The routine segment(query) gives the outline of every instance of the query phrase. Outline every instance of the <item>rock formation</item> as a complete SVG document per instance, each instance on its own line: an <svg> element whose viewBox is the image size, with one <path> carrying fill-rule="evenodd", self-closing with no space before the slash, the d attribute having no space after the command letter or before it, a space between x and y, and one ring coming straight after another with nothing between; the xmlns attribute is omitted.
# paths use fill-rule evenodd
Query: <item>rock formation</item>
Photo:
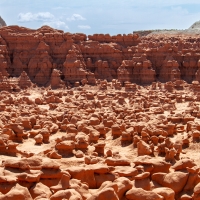
<svg viewBox="0 0 200 200"><path fill-rule="evenodd" d="M190 35L183 33L179 35L173 34L166 35L162 34L148 35L141 37L135 34L121 35L114 36L99 34L90 35L65 33L62 31L53 29L47 26L44 26L36 30L27 29L22 27L14 26L2 27L0 31L0 57L1 63L0 68L2 73L6 72L13 77L18 77L24 70L30 78L32 82L42 86L46 86L50 84L51 80L51 75L54 69L60 71L60 76L66 85L68 83L73 84L77 82L81 83L84 79L90 84L94 84L98 79L110 81L117 78L123 84L127 81L131 83L144 84L150 84L155 81L165 82L178 80L182 79L190 83L195 80L199 81L198 52L198 37L192 34L193 42L190 41ZM193 48L192 52L189 50Z"/></svg>
<svg viewBox="0 0 200 200"><path fill-rule="evenodd" d="M0 17L0 28L4 26L7 26L5 22L1 16Z"/></svg>
<svg viewBox="0 0 200 200"><path fill-rule="evenodd" d="M63 199L98 200L102 199L129 200L143 199L150 200L175 200L192 199L196 200L200 198L199 155L200 129L200 70L198 35L179 34L170 35L159 34L140 37L136 34L110 36L109 34L96 34L87 36L83 34L71 34L44 26L37 30L33 30L16 26L0 27L0 155L1 159L0 170L0 199L10 199L59 200Z"/></svg>

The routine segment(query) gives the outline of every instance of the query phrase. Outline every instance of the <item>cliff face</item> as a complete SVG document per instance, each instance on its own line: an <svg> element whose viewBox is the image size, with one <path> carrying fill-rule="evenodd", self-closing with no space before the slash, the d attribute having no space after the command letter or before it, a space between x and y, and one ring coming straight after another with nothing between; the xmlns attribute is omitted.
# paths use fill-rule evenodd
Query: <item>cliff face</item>
<svg viewBox="0 0 200 200"><path fill-rule="evenodd" d="M4 26L7 26L5 22L0 15L0 28Z"/></svg>
<svg viewBox="0 0 200 200"><path fill-rule="evenodd" d="M117 79L123 83L127 81L139 84L150 84L155 81L159 81L164 82L182 79L190 83L194 80L200 81L200 62L199 58L200 52L200 40L198 35L180 34L167 34L148 35L140 38L137 34L121 35L111 36L107 34L96 34L87 36L84 34L75 34L65 33L62 31L53 29L47 26L44 26L37 30L33 30L22 27L14 26L9 26L0 28L0 71L4 76L19 77L23 71L27 73L31 81L37 84L46 86L51 83L51 79L56 75L58 80L61 76L64 83L70 82L72 83L85 80L94 85L96 79L106 79L110 81L113 79Z"/></svg>

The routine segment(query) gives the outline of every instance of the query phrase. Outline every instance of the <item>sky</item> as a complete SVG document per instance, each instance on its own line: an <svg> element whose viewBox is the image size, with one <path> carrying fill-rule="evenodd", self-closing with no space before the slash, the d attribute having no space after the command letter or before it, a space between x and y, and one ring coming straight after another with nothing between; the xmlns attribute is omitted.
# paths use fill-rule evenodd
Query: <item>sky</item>
<svg viewBox="0 0 200 200"><path fill-rule="evenodd" d="M195 22L200 20L200 0L121 0L0 0L0 15L8 25L17 25L35 29L39 28L44 25L48 25L54 28L62 30L66 32L91 34L98 33L108 33L112 35L133 33L135 31L140 30L163 29L187 29Z"/></svg>

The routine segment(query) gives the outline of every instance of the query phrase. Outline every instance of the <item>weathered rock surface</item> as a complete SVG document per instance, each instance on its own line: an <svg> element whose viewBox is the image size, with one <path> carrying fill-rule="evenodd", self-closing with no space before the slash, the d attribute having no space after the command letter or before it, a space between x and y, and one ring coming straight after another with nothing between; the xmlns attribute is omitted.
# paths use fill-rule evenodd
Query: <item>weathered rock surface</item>
<svg viewBox="0 0 200 200"><path fill-rule="evenodd" d="M65 85L78 83L83 84L87 83L92 84L96 84L96 79L111 81L117 78L123 85L127 82L142 84L150 84L155 81L159 81L163 82L174 81L182 79L190 83L193 81L200 81L199 72L198 44L198 36L192 35L194 42L189 41L191 36L187 34L173 35L174 34L164 35L160 34L154 35L149 35L140 38L137 34L120 35L114 36L99 34L89 35L64 33L63 31L53 29L47 26L44 26L36 30L27 29L22 27L14 26L2 27L0 31L0 56L3 62L1 69L10 76L18 77L24 70L32 82L42 86L50 85L54 88L62 87L64 82ZM190 50L191 48L195 50L191 54Z"/></svg>
<svg viewBox="0 0 200 200"><path fill-rule="evenodd" d="M199 156L200 128L200 93L199 48L197 35L180 34L168 35L158 34L141 37L135 34L111 36L107 34L96 34L87 36L81 33L75 34L66 33L44 26L36 30L16 26L0 27L0 199L6 200L25 199L43 200L74 199L84 200L119 199L145 199L149 200L200 199Z"/></svg>

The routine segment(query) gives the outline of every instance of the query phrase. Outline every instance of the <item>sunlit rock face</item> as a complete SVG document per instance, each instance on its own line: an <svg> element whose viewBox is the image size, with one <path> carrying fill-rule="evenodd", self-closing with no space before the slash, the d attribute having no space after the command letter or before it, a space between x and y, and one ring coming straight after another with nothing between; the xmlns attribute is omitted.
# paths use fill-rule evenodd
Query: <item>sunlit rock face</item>
<svg viewBox="0 0 200 200"><path fill-rule="evenodd" d="M52 82L52 77L57 75L57 81L63 84L87 83L95 85L97 80L106 80L110 82L117 79L122 85L126 82L134 83L144 85L148 85L155 81L166 82L179 80L181 79L189 83L199 79L199 53L198 36L189 32L181 32L175 34L174 32L167 34L161 32L158 34L151 34L141 37L137 34L134 34L110 36L109 34L102 34L86 35L82 33L73 34L54 29L48 26L43 26L36 30L29 29L24 27L14 26L5 26L0 29L0 71L3 75L7 74L11 77L19 77L22 72L26 72L32 83L42 86L47 86L53 83L56 88L55 84L60 85L60 83Z"/></svg>

